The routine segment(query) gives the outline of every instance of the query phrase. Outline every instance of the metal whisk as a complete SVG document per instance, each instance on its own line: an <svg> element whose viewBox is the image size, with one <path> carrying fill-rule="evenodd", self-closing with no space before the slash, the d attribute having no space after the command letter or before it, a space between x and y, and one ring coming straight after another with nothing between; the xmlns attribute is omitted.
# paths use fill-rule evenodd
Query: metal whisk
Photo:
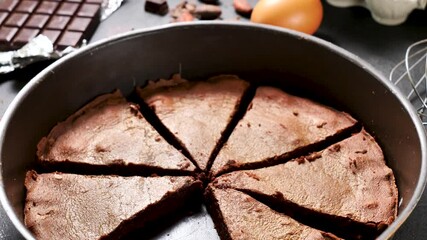
<svg viewBox="0 0 427 240"><path fill-rule="evenodd" d="M404 59L400 62L391 70L389 78L406 96L416 108L421 119L424 125L427 126L427 81L426 77L427 73L427 39L424 39L413 44L408 47Z"/></svg>

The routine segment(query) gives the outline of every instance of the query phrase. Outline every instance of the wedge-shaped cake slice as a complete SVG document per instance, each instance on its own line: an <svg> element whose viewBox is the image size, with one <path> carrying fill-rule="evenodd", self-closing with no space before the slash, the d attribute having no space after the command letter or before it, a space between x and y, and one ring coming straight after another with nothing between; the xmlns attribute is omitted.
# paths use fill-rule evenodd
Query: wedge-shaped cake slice
<svg viewBox="0 0 427 240"><path fill-rule="evenodd" d="M350 233L354 232L363 237L372 238L390 224L395 218L397 214L398 191L395 184L395 180L392 170L386 166L382 151L376 142L369 134L363 131L354 135L319 152L287 162L287 163L260 169L239 171L234 172L223 175L215 180L215 185L237 189L258 197L276 207L287 206L299 206L298 214L308 214L308 218L329 221L332 225L348 227L340 230ZM335 232L338 236L342 236Z"/></svg>
<svg viewBox="0 0 427 240"><path fill-rule="evenodd" d="M41 164L55 170L62 171L70 171L77 168L79 172L93 173L92 172L129 174L145 172L166 173L189 172L195 170L195 165L165 140L144 118L139 111L137 105L127 102L118 90L113 93L100 96L54 127L47 137L42 138L38 145L37 155Z"/></svg>
<svg viewBox="0 0 427 240"><path fill-rule="evenodd" d="M267 166L292 155L299 155L298 151L304 148L311 147L335 136L355 126L356 121L346 113L340 112L306 99L290 95L276 88L263 86L257 89L255 96L248 108L245 115L238 124L216 158L211 169L213 175L217 175L221 173L237 169L244 169Z"/></svg>
<svg viewBox="0 0 427 240"><path fill-rule="evenodd" d="M187 150L202 170L206 169L211 154L219 142L223 133L237 110L243 95L250 84L234 76L225 75L212 78L206 81L198 82L189 82L176 75L170 80L150 81L146 87L137 89L139 96L153 109L160 120L165 126L178 140Z"/></svg>
<svg viewBox="0 0 427 240"><path fill-rule="evenodd" d="M266 240L293 239L302 239L319 240L326 239L330 240L339 238L331 234L309 227L298 222L286 215L277 212L262 203L247 195L239 191L232 189L221 189L209 186L206 191L206 196L208 199L209 211L214 220L215 226L219 234L221 239L226 240L231 239L235 240L240 239L262 239Z"/></svg>
<svg viewBox="0 0 427 240"><path fill-rule="evenodd" d="M201 182L189 177L175 177L171 176L157 177L132 177L108 176L96 176L54 173L38 174L33 171L28 171L25 181L27 195L24 212L26 225L33 233L37 239L117 239L131 231L143 227L147 224L175 211L184 205L186 201L192 197L194 193L199 194L202 187Z"/></svg>

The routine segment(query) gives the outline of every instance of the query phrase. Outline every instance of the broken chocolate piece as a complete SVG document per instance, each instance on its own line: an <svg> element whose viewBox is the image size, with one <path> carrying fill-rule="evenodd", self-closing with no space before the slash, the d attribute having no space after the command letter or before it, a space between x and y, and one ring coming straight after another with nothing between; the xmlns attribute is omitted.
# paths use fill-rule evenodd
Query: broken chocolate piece
<svg viewBox="0 0 427 240"><path fill-rule="evenodd" d="M208 4L201 4L203 5L198 5L195 10L195 15L198 19L203 20L213 20L218 18L221 16L222 12L221 8L219 6Z"/></svg>
<svg viewBox="0 0 427 240"><path fill-rule="evenodd" d="M168 5L167 0L146 0L145 3L145 11L150 12L155 14L164 15L168 12Z"/></svg>

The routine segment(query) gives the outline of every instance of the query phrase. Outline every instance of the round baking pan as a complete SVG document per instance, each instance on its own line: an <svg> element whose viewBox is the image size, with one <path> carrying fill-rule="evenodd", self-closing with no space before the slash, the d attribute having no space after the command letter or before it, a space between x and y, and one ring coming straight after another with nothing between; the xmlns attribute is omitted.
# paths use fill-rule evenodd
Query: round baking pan
<svg viewBox="0 0 427 240"><path fill-rule="evenodd" d="M376 138L382 147L388 164L394 171L400 195L399 215L392 225L382 233L379 239L390 238L412 211L420 198L426 182L426 141L424 129L411 105L392 84L361 59L332 44L311 36L296 32L263 25L219 22L203 22L187 24L177 24L128 33L86 47L55 62L29 82L12 102L1 122L0 131L1 181L0 198L4 208L15 226L26 239L33 239L32 235L23 225L23 207L25 196L23 181L26 170L33 168L37 142L59 121L64 119L96 96L120 88L124 94L130 94L136 85L143 85L150 79L167 78L176 72L188 79L201 79L218 74L236 74L245 80L278 85L286 90L348 112L363 123L364 127ZM191 238L218 239L210 218L203 209L188 218L183 218L160 233L155 237L174 239L182 237Z"/></svg>

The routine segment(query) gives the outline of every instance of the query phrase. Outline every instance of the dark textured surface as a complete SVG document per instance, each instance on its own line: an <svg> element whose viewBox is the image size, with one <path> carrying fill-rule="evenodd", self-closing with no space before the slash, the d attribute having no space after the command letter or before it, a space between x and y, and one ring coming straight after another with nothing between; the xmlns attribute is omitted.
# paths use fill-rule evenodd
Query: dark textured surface
<svg viewBox="0 0 427 240"><path fill-rule="evenodd" d="M387 77L392 67L403 58L405 50L411 43L427 38L427 11L416 11L411 14L407 22L399 26L391 27L379 25L370 17L370 12L362 8L339 9L325 4L325 17L321 27L316 35L337 45L357 55L375 67L378 71ZM101 23L91 41L99 40L112 35L146 27L169 23L171 19L169 16L159 16L144 12L144 1L136 0L127 0L123 6L108 19ZM4 113L7 107L20 89L36 74L49 63L42 63L7 75L0 75L0 113ZM406 223L396 232L395 239L427 239L427 227L424 223L423 219L427 218L427 194L425 193ZM0 239L19 239L19 235L7 218L2 208L0 208ZM223 19L232 19L236 17L230 1L223 0ZM207 223L193 220L194 228L201 227ZM169 2L171 9L180 1L170 0ZM195 228L195 236L202 233ZM177 232L182 232L178 226ZM181 235L184 237L189 235Z"/></svg>
<svg viewBox="0 0 427 240"><path fill-rule="evenodd" d="M53 42L55 47L59 49L63 49L69 46L76 47L82 43L83 39L89 39L92 35L96 27L99 23L100 4L93 4L85 0L63 1L50 1L46 0L40 1L31 0L15 1L8 0L0 2L0 50L2 51L18 49L23 46L40 33L44 34ZM75 28L77 22L80 27Z"/></svg>

